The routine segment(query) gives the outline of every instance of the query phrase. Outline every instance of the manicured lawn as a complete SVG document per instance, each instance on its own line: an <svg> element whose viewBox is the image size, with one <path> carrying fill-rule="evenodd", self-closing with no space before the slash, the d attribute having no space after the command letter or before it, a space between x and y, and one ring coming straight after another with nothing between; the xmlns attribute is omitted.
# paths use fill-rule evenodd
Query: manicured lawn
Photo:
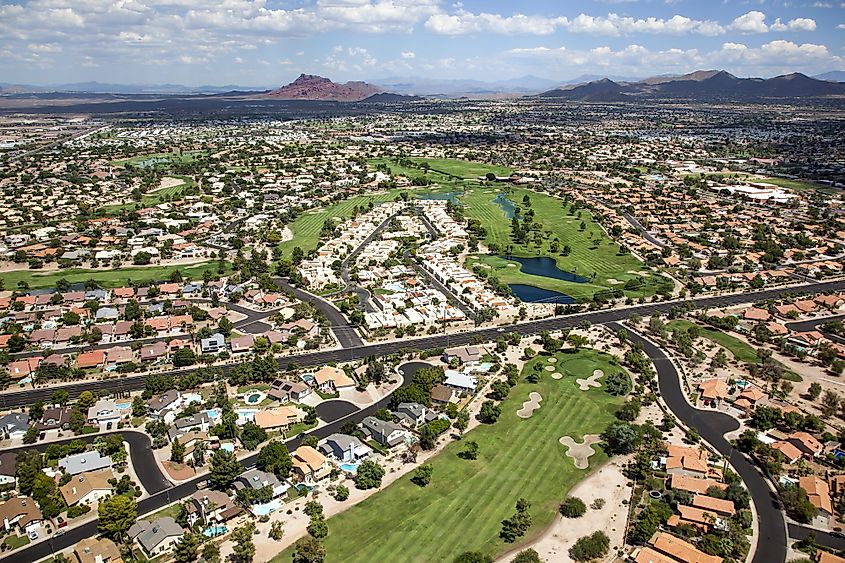
<svg viewBox="0 0 845 563"><path fill-rule="evenodd" d="M710 340L718 344L730 352L739 361L746 363L757 363L758 360L756 350L748 344L724 332L715 329L700 327L701 336ZM676 319L667 323L667 327L671 332L678 329L687 330L696 323L682 319Z"/></svg>
<svg viewBox="0 0 845 563"><path fill-rule="evenodd" d="M6 546L11 549L16 549L31 543L27 535L19 536L14 534L10 534L4 538L3 543Z"/></svg>
<svg viewBox="0 0 845 563"><path fill-rule="evenodd" d="M307 431L317 426L318 423L316 422L309 424L303 422L291 425L284 433L284 437L285 439L293 437L298 435L303 432Z"/></svg>
<svg viewBox="0 0 845 563"><path fill-rule="evenodd" d="M156 266L113 269L109 270L66 269L46 273L38 270L23 270L0 273L0 280L3 280L5 288L9 290L17 288L17 284L21 281L26 282L32 288L54 287L57 281L63 278L72 283L84 282L92 279L104 287L120 287L126 285L131 281L137 283L141 282L167 280L173 271L179 270L184 278L201 279L207 269L217 276L218 272L218 261L213 261L183 266ZM231 271L231 264L224 262L226 272Z"/></svg>
<svg viewBox="0 0 845 563"><path fill-rule="evenodd" d="M522 206L523 196L529 195L536 221L542 224L543 231L548 231L536 245L532 234L526 244L516 244L511 237L511 222L500 205L494 201L499 190L479 187L466 192L461 198L466 216L480 220L487 232L485 242L497 245L501 254L508 254L521 257L553 257L560 269L593 280L587 283L578 283L521 273L519 264L488 255L478 255L470 258L469 265L479 262L489 265L496 277L506 283L521 283L562 292L579 300L590 299L597 291L621 288L626 280L641 277L639 273L648 269L632 255L618 255L619 245L608 236L587 210L581 210L581 216L571 215L562 200L522 188L512 188L507 198L518 206ZM650 274L642 277L648 281L644 291L630 292L630 296L648 296L654 294L658 284L669 281ZM550 245L556 236L560 240L559 246L570 245L571 252L567 257L550 251ZM583 231L579 228L583 221L586 227Z"/></svg>
<svg viewBox="0 0 845 563"><path fill-rule="evenodd" d="M781 178L762 177L752 179L797 191L805 191L809 190L832 194L838 193L840 190L831 186L796 180Z"/></svg>
<svg viewBox="0 0 845 563"><path fill-rule="evenodd" d="M475 179L488 173L492 173L498 176L510 176L514 170L501 166L483 163L452 159L411 158L411 160L419 164L424 162L428 164L431 170L466 179Z"/></svg>
<svg viewBox="0 0 845 563"><path fill-rule="evenodd" d="M162 162L150 163L151 166L159 166L166 167L169 163L180 162L184 163L194 161L196 156L202 154L202 151L188 151L179 155L172 153L160 153L140 155L134 157L112 161L110 164L114 166L124 166L128 164L139 166L144 162L153 159L159 160Z"/></svg>
<svg viewBox="0 0 845 563"><path fill-rule="evenodd" d="M552 520L566 492L590 470L577 470L558 439L567 434L581 440L584 434L600 434L611 420L622 399L608 395L602 388L581 392L574 383L575 375L586 378L597 368L608 374L622 369L610 363L610 356L590 349L574 353L557 355L557 365L564 365L565 378L554 380L544 370L539 384L519 383L502 404L502 415L495 424L481 426L467 433L462 441L452 443L430 461L434 469L431 483L423 489L411 482L412 472L366 500L328 521L329 534L325 541L328 562L404 561L409 562L448 561L465 550L479 550L492 556L515 547L500 540L501 521L512 516L517 498L524 497L531 503L532 527L523 540L528 541L541 532ZM519 418L516 414L531 391L539 392L543 398L539 409L528 419ZM470 439L480 445L480 458L471 462L456 456ZM597 446L597 453L589 459L593 469L608 459ZM287 562L292 559L290 549L274 557L273 563ZM536 363L549 365L545 356L529 361L528 370Z"/></svg>
<svg viewBox="0 0 845 563"><path fill-rule="evenodd" d="M139 208L151 207L171 198L178 198L187 190L193 188L195 184L192 178L185 176L177 176L173 175L172 177L181 179L185 182L180 185L156 190L148 193L142 197L140 201L133 201L123 204L117 204L104 206L97 209L96 214L103 216L111 216L118 215L122 212Z"/></svg>
<svg viewBox="0 0 845 563"><path fill-rule="evenodd" d="M460 182L459 178L467 180L475 180L491 172L499 176L509 176L514 170L505 167L483 163L451 159L443 159L414 157L407 159L418 164L425 162L430 166L427 175L421 168L401 166L396 160L388 159L374 159L369 162L371 168L375 169L376 165L382 163L387 165L394 174L413 178L423 176L429 176L433 181L451 183Z"/></svg>
<svg viewBox="0 0 845 563"><path fill-rule="evenodd" d="M146 520L153 521L159 518L168 516L176 519L180 515L181 509L180 503L176 503L171 505L163 508L160 510L152 514L143 516Z"/></svg>
<svg viewBox="0 0 845 563"><path fill-rule="evenodd" d="M294 220L289 226L293 233L293 238L280 244L284 254L289 256L295 246L300 246L305 253L318 247L320 234L326 219L333 218L337 221L342 221L351 216L356 205L365 209L371 201L374 205L385 202L393 201L401 190L390 190L390 191L364 196L356 196L324 207L306 211Z"/></svg>
<svg viewBox="0 0 845 563"><path fill-rule="evenodd" d="M757 364L759 359L755 348L747 343L722 331L710 328L699 326L702 337L712 341L729 351L734 357L737 360L744 363ZM666 324L667 328L671 331L679 329L686 330L695 323L682 319L675 319ZM800 375L788 370L784 366L783 379L800 382L803 378Z"/></svg>

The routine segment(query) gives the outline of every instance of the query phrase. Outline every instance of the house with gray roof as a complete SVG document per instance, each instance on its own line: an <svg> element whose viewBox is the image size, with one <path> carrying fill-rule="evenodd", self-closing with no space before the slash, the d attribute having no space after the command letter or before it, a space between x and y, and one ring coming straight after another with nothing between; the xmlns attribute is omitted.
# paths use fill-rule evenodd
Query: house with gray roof
<svg viewBox="0 0 845 563"><path fill-rule="evenodd" d="M0 417L0 433L5 434L8 438L15 439L23 438L29 426L29 416L25 413L11 413Z"/></svg>
<svg viewBox="0 0 845 563"><path fill-rule="evenodd" d="M365 434L380 444L389 447L393 447L405 441L408 433L403 427L396 423L392 422L384 421L372 416L368 416L362 422L362 428Z"/></svg>
<svg viewBox="0 0 845 563"><path fill-rule="evenodd" d="M58 464L64 471L73 476L84 472L95 471L112 467L112 459L108 456L102 456L99 451L95 450L88 452L84 452L67 456L59 460Z"/></svg>
<svg viewBox="0 0 845 563"><path fill-rule="evenodd" d="M208 432L212 424L210 417L204 411L194 415L177 419L173 423L168 433L171 441L176 438L184 435L190 431L195 431Z"/></svg>
<svg viewBox="0 0 845 563"><path fill-rule="evenodd" d="M211 336L212 337L201 339L201 354L216 354L226 349L225 338L221 333L216 333Z"/></svg>
<svg viewBox="0 0 845 563"><path fill-rule="evenodd" d="M177 543L183 536L183 528L170 516L157 519L153 521L140 520L131 526L128 532L130 537L141 547L146 556L150 558L173 552Z"/></svg>
<svg viewBox="0 0 845 563"><path fill-rule="evenodd" d="M357 437L338 433L333 433L326 438L318 445L318 449L323 455L334 459L341 463L354 463L362 460L369 456L372 452L371 448L360 441Z"/></svg>
<svg viewBox="0 0 845 563"><path fill-rule="evenodd" d="M436 414L423 405L418 403L400 403L397 407L395 412L400 424L413 429L417 429L422 425L436 418Z"/></svg>
<svg viewBox="0 0 845 563"><path fill-rule="evenodd" d="M233 484L236 491L246 488L254 490L258 490L264 487L270 487L272 491L272 498L276 498L284 494L290 488L289 484L280 481L274 474L257 469L250 469L238 476Z"/></svg>
<svg viewBox="0 0 845 563"><path fill-rule="evenodd" d="M183 401L182 396L178 390L172 389L150 399L147 403L149 415L155 418L159 418L164 420L168 423L172 423L178 409L182 407Z"/></svg>
<svg viewBox="0 0 845 563"><path fill-rule="evenodd" d="M118 309L113 307L101 307L96 311L95 316L95 320L114 320L118 319L119 315Z"/></svg>

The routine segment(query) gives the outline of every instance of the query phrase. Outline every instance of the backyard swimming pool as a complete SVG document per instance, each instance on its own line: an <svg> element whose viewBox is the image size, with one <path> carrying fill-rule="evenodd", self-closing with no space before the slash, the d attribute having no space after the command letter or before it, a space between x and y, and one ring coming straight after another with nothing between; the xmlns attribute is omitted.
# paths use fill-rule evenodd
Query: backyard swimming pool
<svg viewBox="0 0 845 563"><path fill-rule="evenodd" d="M209 526L203 531L203 535L210 538L218 536L227 533L227 527L219 525L217 526Z"/></svg>
<svg viewBox="0 0 845 563"><path fill-rule="evenodd" d="M275 499L267 503L261 504L256 504L251 507L251 512L256 516L261 516L268 515L277 510L283 505L281 499Z"/></svg>
<svg viewBox="0 0 845 563"><path fill-rule="evenodd" d="M254 409L236 409L237 419L236 424L240 425L244 425L248 422L255 422L255 416L258 411Z"/></svg>
<svg viewBox="0 0 845 563"><path fill-rule="evenodd" d="M266 396L266 393L258 390L248 390L244 395L244 402L251 405L256 405L262 402Z"/></svg>
<svg viewBox="0 0 845 563"><path fill-rule="evenodd" d="M359 465L358 463L344 463L340 465L341 470L348 473L356 473Z"/></svg>

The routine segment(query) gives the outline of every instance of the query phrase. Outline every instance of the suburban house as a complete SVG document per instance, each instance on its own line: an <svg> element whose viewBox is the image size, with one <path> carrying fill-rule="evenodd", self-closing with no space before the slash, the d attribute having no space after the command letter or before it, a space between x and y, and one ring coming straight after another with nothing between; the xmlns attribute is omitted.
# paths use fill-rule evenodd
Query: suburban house
<svg viewBox="0 0 845 563"><path fill-rule="evenodd" d="M274 408L258 411L255 415L255 424L267 431L278 430L284 430L295 424L304 420L305 413L299 409L289 406L282 406Z"/></svg>
<svg viewBox="0 0 845 563"><path fill-rule="evenodd" d="M76 475L85 472L111 468L112 464L111 458L107 456L103 456L96 449L91 451L70 455L58 461L58 465L67 473L71 475Z"/></svg>
<svg viewBox="0 0 845 563"><path fill-rule="evenodd" d="M110 469L77 474L69 482L59 487L60 491L68 506L72 506L78 504L82 504L96 507L100 500L112 493L112 487L108 480L114 477Z"/></svg>
<svg viewBox="0 0 845 563"><path fill-rule="evenodd" d="M122 563L121 554L116 544L112 541L106 538L99 539L89 538L85 538L77 543L74 548L74 553L77 563Z"/></svg>
<svg viewBox="0 0 845 563"><path fill-rule="evenodd" d="M720 557L706 554L693 545L683 540L665 532L658 532L650 541L650 546L641 548L635 558L636 563L662 563L666 561L677 561L685 563L722 563L723 559Z"/></svg>
<svg viewBox="0 0 845 563"><path fill-rule="evenodd" d="M182 406L183 402L181 394L176 390L170 390L152 398L147 403L149 415L154 418L162 419L169 423L172 422L177 410Z"/></svg>
<svg viewBox="0 0 845 563"><path fill-rule="evenodd" d="M800 431L789 435L786 440L798 449L804 455L808 457L817 457L821 455L824 449L823 444L810 434L806 432Z"/></svg>
<svg viewBox="0 0 845 563"><path fill-rule="evenodd" d="M700 397L705 406L718 407L722 401L729 397L727 383L724 379L713 378L701 382L699 385Z"/></svg>
<svg viewBox="0 0 845 563"><path fill-rule="evenodd" d="M211 337L207 338L201 339L200 346L202 354L216 354L226 349L225 339L223 335L219 333L214 333Z"/></svg>
<svg viewBox="0 0 845 563"><path fill-rule="evenodd" d="M0 505L0 518L6 531L12 531L20 535L24 535L32 529L40 527L42 516L41 512L36 503L31 497L14 497Z"/></svg>
<svg viewBox="0 0 845 563"><path fill-rule="evenodd" d="M272 498L277 498L283 495L291 486L284 482L280 482L278 478L273 474L257 469L250 469L238 476L233 485L236 491L246 488L258 490L268 486L272 491Z"/></svg>
<svg viewBox="0 0 845 563"><path fill-rule="evenodd" d="M168 344L162 341L152 343L142 346L140 350L140 357L142 362L153 362L162 360L167 357L169 350Z"/></svg>
<svg viewBox="0 0 845 563"><path fill-rule="evenodd" d="M50 407L44 409L42 417L40 421L36 422L34 426L40 431L59 429L66 429L69 424L71 410L66 407Z"/></svg>
<svg viewBox="0 0 845 563"><path fill-rule="evenodd" d="M686 446L668 445L668 454L664 461L666 471L670 474L677 474L694 477L705 478L709 476L710 469L708 463L708 454L703 450Z"/></svg>
<svg viewBox="0 0 845 563"><path fill-rule="evenodd" d="M333 393L342 389L355 388L355 382L341 369L330 366L325 366L313 374L315 384L320 391L327 393Z"/></svg>
<svg viewBox="0 0 845 563"><path fill-rule="evenodd" d="M212 421L206 412L201 412L194 415L177 419L173 422L168 434L171 441L182 436L191 431L208 432L212 425Z"/></svg>
<svg viewBox="0 0 845 563"><path fill-rule="evenodd" d="M477 385L477 377L454 370L446 370L445 373L446 379L444 383L446 387L452 388L460 392L474 393Z"/></svg>
<svg viewBox="0 0 845 563"><path fill-rule="evenodd" d="M11 413L0 417L0 433L11 439L22 439L26 433L29 426L29 416L25 413Z"/></svg>
<svg viewBox="0 0 845 563"><path fill-rule="evenodd" d="M397 407L395 412L400 424L410 428L415 429L424 424L436 418L436 414L428 410L424 405L417 403L400 403Z"/></svg>
<svg viewBox="0 0 845 563"><path fill-rule="evenodd" d="M88 422L102 426L112 423L115 424L125 417L128 417L131 413L131 405L127 404L118 406L113 399L101 399L88 409Z"/></svg>
<svg viewBox="0 0 845 563"><path fill-rule="evenodd" d="M707 490L711 487L716 487L723 490L727 488L727 485L714 479L706 478L707 479L686 476L679 474L672 474L670 477L670 488L682 490L695 494L707 494Z"/></svg>
<svg viewBox="0 0 845 563"><path fill-rule="evenodd" d="M821 477L814 475L799 477L799 486L806 491L810 501L817 510L817 515L813 521L813 525L827 527L829 520L834 513L832 503L829 484Z"/></svg>
<svg viewBox="0 0 845 563"><path fill-rule="evenodd" d="M449 364L454 358L462 365L471 365L480 362L482 358L481 352L477 347L471 346L461 346L444 350L442 358L445 363Z"/></svg>
<svg viewBox="0 0 845 563"><path fill-rule="evenodd" d="M294 475L301 481L307 484L313 484L329 476L332 468L326 457L315 449L309 446L299 446L292 454L292 467Z"/></svg>
<svg viewBox="0 0 845 563"><path fill-rule="evenodd" d="M251 350L255 342L253 334L247 334L231 338L230 343L231 349L233 354L245 353Z"/></svg>
<svg viewBox="0 0 845 563"><path fill-rule="evenodd" d="M189 526L193 526L197 521L202 521L205 526L214 523L218 524L226 522L241 513L241 509L235 505L232 499L223 492L211 490L202 490L194 493L191 497L191 502L187 506L187 519Z"/></svg>
<svg viewBox="0 0 845 563"><path fill-rule="evenodd" d="M392 447L404 442L408 434L406 429L397 423L385 421L379 419L372 416L367 416L362 422L362 427L365 434L380 444L388 447Z"/></svg>
<svg viewBox="0 0 845 563"><path fill-rule="evenodd" d="M183 537L183 529L172 517L166 516L153 521L139 520L129 528L128 534L141 548L147 557L151 558L173 552L176 544Z"/></svg>
<svg viewBox="0 0 845 563"><path fill-rule="evenodd" d="M268 392L268 396L282 402L298 402L310 395L312 391L310 387L304 383L285 380L274 380Z"/></svg>
<svg viewBox="0 0 845 563"><path fill-rule="evenodd" d="M433 402L439 404L448 404L456 401L456 394L455 390L442 384L437 384L432 389L431 393Z"/></svg>
<svg viewBox="0 0 845 563"><path fill-rule="evenodd" d="M14 485L17 481L16 474L17 476L16 463L17 454L13 452L8 451L0 453L0 485Z"/></svg>
<svg viewBox="0 0 845 563"><path fill-rule="evenodd" d="M362 460L369 456L372 452L371 448L361 442L357 437L344 434L334 433L325 438L319 445L318 450L326 456L336 460L342 463L354 463Z"/></svg>

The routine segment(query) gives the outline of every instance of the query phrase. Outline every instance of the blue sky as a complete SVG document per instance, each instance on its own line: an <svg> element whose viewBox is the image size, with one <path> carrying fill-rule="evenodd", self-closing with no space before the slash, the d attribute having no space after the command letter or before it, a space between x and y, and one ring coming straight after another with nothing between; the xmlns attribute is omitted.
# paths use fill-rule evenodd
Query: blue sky
<svg viewBox="0 0 845 563"><path fill-rule="evenodd" d="M96 80L100 82L267 85L284 84L303 72L345 80L399 76L501 80L529 74L561 81L585 74L637 77L720 67L740 76L770 76L795 71L815 74L831 70L845 70L845 2L841 0L614 0L573 2L561 0L483 1L446 2L431 0L0 0L0 82L44 84Z"/></svg>

